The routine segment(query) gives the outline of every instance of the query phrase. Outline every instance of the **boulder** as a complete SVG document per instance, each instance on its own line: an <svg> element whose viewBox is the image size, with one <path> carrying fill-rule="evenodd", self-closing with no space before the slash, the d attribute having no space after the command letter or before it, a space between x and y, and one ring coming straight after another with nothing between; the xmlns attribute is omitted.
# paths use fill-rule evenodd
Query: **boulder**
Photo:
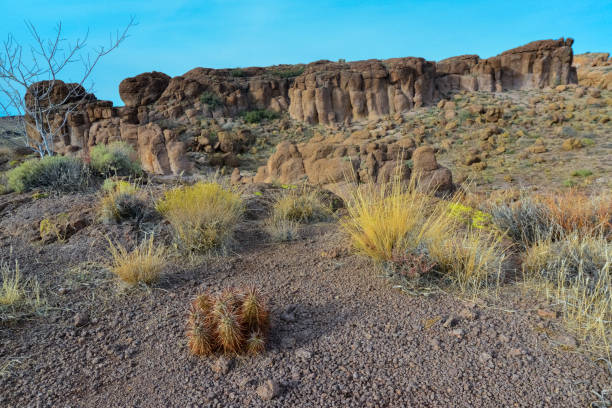
<svg viewBox="0 0 612 408"><path fill-rule="evenodd" d="M157 101L162 94L166 89L171 79L167 74L154 71L149 73L143 73L134 77L127 78L122 81L119 86L119 93L122 100L127 107L133 107L152 104Z"/></svg>

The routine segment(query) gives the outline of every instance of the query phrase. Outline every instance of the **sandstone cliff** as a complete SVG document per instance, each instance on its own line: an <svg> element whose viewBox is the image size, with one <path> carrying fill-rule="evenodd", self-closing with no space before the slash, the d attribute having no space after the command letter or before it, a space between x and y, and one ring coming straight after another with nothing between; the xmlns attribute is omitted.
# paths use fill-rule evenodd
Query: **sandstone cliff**
<svg viewBox="0 0 612 408"><path fill-rule="evenodd" d="M373 119L435 103L459 90L498 92L510 89L529 89L576 82L576 74L572 69L572 39L535 41L485 60L473 55L454 57L436 63L413 57L349 62L318 61L305 65L282 65L264 68L218 69L196 68L174 79L160 72L145 73L122 81L118 88L125 107L113 107L111 102L98 100L92 95L79 111L71 114L61 136L55 142L56 152L86 155L90 146L124 139L137 147L145 170L157 173L176 173L189 170L190 164L185 158L187 146L185 139L191 136L167 125L167 121L196 127L202 118L235 116L246 111L262 109L288 113L292 119L313 124L340 126L364 119Z"/></svg>

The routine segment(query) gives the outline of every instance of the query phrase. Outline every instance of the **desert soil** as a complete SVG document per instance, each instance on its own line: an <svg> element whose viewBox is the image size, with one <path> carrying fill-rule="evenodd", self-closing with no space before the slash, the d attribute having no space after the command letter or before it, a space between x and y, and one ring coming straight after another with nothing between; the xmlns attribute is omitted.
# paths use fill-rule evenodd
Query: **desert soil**
<svg viewBox="0 0 612 408"><path fill-rule="evenodd" d="M111 226L92 223L62 243L43 244L35 240L41 216L77 209L85 213L95 200L94 193L34 199L27 195L10 194L0 197L0 262L18 262L25 278L38 278L50 307L47 314L0 326L0 367L4 368L0 383L0 406L15 407L264 407L336 407L359 406L386 407L502 407L583 407L598 399L593 393L612 388L606 366L558 344L569 342L555 319L545 319L535 311L543 305L522 300L519 289L511 285L492 302L469 302L441 291L429 297L408 295L392 287L366 259L346 251L347 243L335 222L305 226L300 240L289 243L269 243L258 219L243 222L236 234L237 243L233 253L192 264L174 258L162 281L150 288L123 289L114 281L104 263L109 262L105 234L124 240L149 227L126 224ZM272 329L266 353L258 357L222 358L200 358L189 355L185 335L185 320L188 302L203 290L255 284L267 295L272 314Z"/></svg>

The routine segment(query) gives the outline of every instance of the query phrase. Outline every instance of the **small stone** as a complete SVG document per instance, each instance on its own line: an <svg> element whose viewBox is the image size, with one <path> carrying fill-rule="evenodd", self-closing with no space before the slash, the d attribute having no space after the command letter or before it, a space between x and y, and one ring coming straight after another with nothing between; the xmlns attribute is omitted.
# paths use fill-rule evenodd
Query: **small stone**
<svg viewBox="0 0 612 408"><path fill-rule="evenodd" d="M561 335L554 338L555 343L556 342L561 346L568 348L577 348L578 344L577 340L573 337L569 335Z"/></svg>
<svg viewBox="0 0 612 408"><path fill-rule="evenodd" d="M68 293L70 289L66 288L63 287L58 289L58 294L60 295L64 295Z"/></svg>
<svg viewBox="0 0 612 408"><path fill-rule="evenodd" d="M465 331L464 330L460 328L455 328L457 329L453 329L451 333L452 335L460 339L464 337L465 333Z"/></svg>
<svg viewBox="0 0 612 408"><path fill-rule="evenodd" d="M437 339L431 339L429 342L433 349L435 350L439 350L440 348L440 341Z"/></svg>
<svg viewBox="0 0 612 408"><path fill-rule="evenodd" d="M257 395L262 399L267 401L271 400L279 395L281 390L278 382L268 379L258 387L256 391Z"/></svg>
<svg viewBox="0 0 612 408"><path fill-rule="evenodd" d="M309 359L312 357L312 353L309 351L305 349L297 349L295 353L296 357L300 358L301 359Z"/></svg>
<svg viewBox="0 0 612 408"><path fill-rule="evenodd" d="M452 327L456 324L456 320L454 316L449 316L443 324L444 329L445 328L449 328Z"/></svg>
<svg viewBox="0 0 612 408"><path fill-rule="evenodd" d="M460 311L459 316L467 320L474 320L477 318L477 314L473 311L467 308L465 308Z"/></svg>
<svg viewBox="0 0 612 408"><path fill-rule="evenodd" d="M517 357L522 355L526 353L525 352L523 349L517 348L511 348L508 353L509 356L513 357Z"/></svg>
<svg viewBox="0 0 612 408"><path fill-rule="evenodd" d="M557 318L557 313L554 311L547 309L538 309L537 312L538 316L544 319L553 319Z"/></svg>
<svg viewBox="0 0 612 408"><path fill-rule="evenodd" d="M503 343L508 343L510 340L510 338L504 334L500 334L499 336L499 340Z"/></svg>
<svg viewBox="0 0 612 408"><path fill-rule="evenodd" d="M491 360L492 360L492 356L490 353L486 352L482 352L479 356L479 361L483 363L487 362Z"/></svg>
<svg viewBox="0 0 612 408"><path fill-rule="evenodd" d="M86 312L78 312L74 317L74 323L75 327L82 327L86 325L90 322L89 314Z"/></svg>
<svg viewBox="0 0 612 408"><path fill-rule="evenodd" d="M231 362L232 361L225 357L226 356L222 356L215 360L214 362L211 366L211 368L215 373L223 375L228 373L230 369Z"/></svg>

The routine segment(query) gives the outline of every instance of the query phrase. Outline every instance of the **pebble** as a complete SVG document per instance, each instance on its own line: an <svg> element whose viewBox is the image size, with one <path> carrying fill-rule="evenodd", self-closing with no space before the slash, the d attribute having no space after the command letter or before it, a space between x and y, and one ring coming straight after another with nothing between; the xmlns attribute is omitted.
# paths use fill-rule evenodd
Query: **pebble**
<svg viewBox="0 0 612 408"><path fill-rule="evenodd" d="M86 325L90 322L90 318L88 313L86 312L78 312L74 317L74 326L77 327L81 327Z"/></svg>
<svg viewBox="0 0 612 408"><path fill-rule="evenodd" d="M267 401L271 400L279 395L281 390L279 382L269 379L256 388L256 392L259 397L263 400L267 400Z"/></svg>
<svg viewBox="0 0 612 408"><path fill-rule="evenodd" d="M305 349L297 349L295 353L296 357L300 358L301 359L309 359L312 357L312 353L309 351Z"/></svg>
<svg viewBox="0 0 612 408"><path fill-rule="evenodd" d="M212 363L211 366L212 371L216 373L221 375L226 374L230 371L231 360L225 357L226 356L221 356Z"/></svg>

